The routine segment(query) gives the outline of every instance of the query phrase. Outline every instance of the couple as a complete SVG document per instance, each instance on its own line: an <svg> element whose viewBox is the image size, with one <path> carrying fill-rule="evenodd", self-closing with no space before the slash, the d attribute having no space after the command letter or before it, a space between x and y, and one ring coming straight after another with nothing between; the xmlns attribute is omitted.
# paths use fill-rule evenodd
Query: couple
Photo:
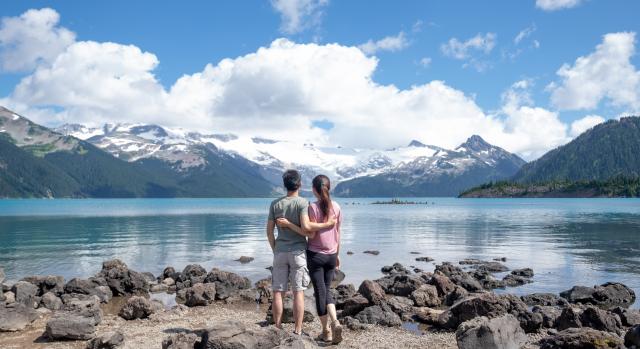
<svg viewBox="0 0 640 349"><path fill-rule="evenodd" d="M321 340L336 344L342 341L342 327L337 319L335 303L329 289L334 276L335 269L340 267L339 251L340 247L340 230L342 218L339 205L330 198L330 179L323 175L316 176L312 182L312 189L317 201L311 204L305 199L299 196L299 190L301 186L301 176L296 170L288 170L283 175L283 183L287 191L287 195L272 202L270 207L267 228L268 241L274 254L272 276L273 297L272 310L275 325L280 329L283 310L283 297L290 285L293 292L293 313L295 321L295 334L302 334L302 325L304 313L304 293L310 281L313 285L317 311L322 324ZM278 230L277 238L273 235L276 225Z"/></svg>

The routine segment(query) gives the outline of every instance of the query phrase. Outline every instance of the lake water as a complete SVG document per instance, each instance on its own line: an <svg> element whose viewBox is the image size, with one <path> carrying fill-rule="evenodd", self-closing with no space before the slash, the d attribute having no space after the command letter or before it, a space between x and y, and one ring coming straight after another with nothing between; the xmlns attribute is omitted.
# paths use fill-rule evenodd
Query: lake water
<svg viewBox="0 0 640 349"><path fill-rule="evenodd" d="M608 281L624 282L640 294L640 199L476 199L426 198L427 205L372 205L373 199L340 199L344 216L342 248L342 264L348 281L357 285L364 279L381 277L380 267L397 262L431 271L435 263L415 262L412 250L434 258L436 263L447 261L456 262L465 258L489 259L506 256L509 268L532 267L535 272L534 283L506 291L518 294L545 291L556 293L578 284L590 286ZM85 200L0 200L0 263L10 280L33 274L57 274L67 278L92 275L100 269L102 260L119 257L135 270L159 273L167 265L181 268L190 263L198 263L209 269L215 266L245 275L255 281L270 274L265 268L270 265L272 256L265 236L265 221L270 199L89 199ZM233 260L243 255L252 256L256 261L243 265ZM380 250L379 256L363 254L363 250Z"/></svg>

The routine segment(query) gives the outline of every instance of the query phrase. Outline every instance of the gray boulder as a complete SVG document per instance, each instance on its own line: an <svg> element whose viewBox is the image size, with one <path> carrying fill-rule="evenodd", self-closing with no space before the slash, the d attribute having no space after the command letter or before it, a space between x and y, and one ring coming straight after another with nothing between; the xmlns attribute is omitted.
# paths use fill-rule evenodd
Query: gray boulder
<svg viewBox="0 0 640 349"><path fill-rule="evenodd" d="M368 300L372 304L379 304L384 301L386 297L385 292L381 286L377 283L370 280L364 280L359 287L358 292Z"/></svg>
<svg viewBox="0 0 640 349"><path fill-rule="evenodd" d="M29 282L23 281L19 281L12 286L12 292L14 293L16 302L32 308L37 308L40 302L40 298L38 296L39 288L35 285Z"/></svg>
<svg viewBox="0 0 640 349"><path fill-rule="evenodd" d="M593 306L588 306L582 313L580 316L582 326L589 327L602 331L622 334L622 323L618 315Z"/></svg>
<svg viewBox="0 0 640 349"><path fill-rule="evenodd" d="M410 271L401 264L399 263L394 263L393 265L389 266L383 266L380 271L384 274L390 274L388 275L397 274L410 274Z"/></svg>
<svg viewBox="0 0 640 349"><path fill-rule="evenodd" d="M179 275L176 281L181 282L189 281L191 285L198 283L203 283L205 280L207 274L206 269L198 264L191 264L187 265Z"/></svg>
<svg viewBox="0 0 640 349"><path fill-rule="evenodd" d="M345 300L342 305L342 309L341 316L353 316L355 315L370 305L369 300L360 294L356 294L351 297Z"/></svg>
<svg viewBox="0 0 640 349"><path fill-rule="evenodd" d="M620 307L627 308L635 302L636 296L634 291L625 285L620 283L615 283L609 282L599 286L595 286L591 288L582 286L575 286L569 290L560 293L560 296L567 299L570 303L589 304L594 305L604 309L612 309L619 306Z"/></svg>
<svg viewBox="0 0 640 349"><path fill-rule="evenodd" d="M51 339L56 340L64 339L81 340L88 340L94 336L97 326L102 320L102 312L99 306L99 300L95 297L90 300L77 300L66 304L62 311L55 312L51 318L47 321L45 334Z"/></svg>
<svg viewBox="0 0 640 349"><path fill-rule="evenodd" d="M540 349L555 349L559 348L568 349L623 349L624 347L623 340L617 335L610 333L596 330L589 328L569 328L554 335L543 338L540 342Z"/></svg>
<svg viewBox="0 0 640 349"><path fill-rule="evenodd" d="M559 318L562 311L560 308L553 306L543 306L537 305L532 307L532 313L539 313L542 317L542 328L555 328L558 317Z"/></svg>
<svg viewBox="0 0 640 349"><path fill-rule="evenodd" d="M224 300L236 294L240 290L251 289L251 283L249 279L234 273L220 270L214 267L207 275L206 273L205 283L214 283L216 288L216 300Z"/></svg>
<svg viewBox="0 0 640 349"><path fill-rule="evenodd" d="M308 336L296 336L286 331L278 329L272 327L256 329L247 329L242 323L235 321L227 321L215 324L212 328L205 330L202 335L202 347L207 348L232 349L269 348L313 348L317 346L315 342Z"/></svg>
<svg viewBox="0 0 640 349"><path fill-rule="evenodd" d="M394 274L374 281L381 286L385 293L397 296L407 297L414 291L426 283L425 279L418 275Z"/></svg>
<svg viewBox="0 0 640 349"><path fill-rule="evenodd" d="M502 283L504 286L511 287L516 287L524 285L533 282L530 278L519 275L509 274L502 279Z"/></svg>
<svg viewBox="0 0 640 349"><path fill-rule="evenodd" d="M37 286L39 290L38 296L42 296L48 292L51 292L57 296L59 296L64 293L65 281L63 276L57 276L49 275L47 276L31 276L23 278L22 281L26 281Z"/></svg>
<svg viewBox="0 0 640 349"><path fill-rule="evenodd" d="M527 278L532 278L534 275L534 271L530 268L524 268L520 269L516 269L511 272L511 275L524 277Z"/></svg>
<svg viewBox="0 0 640 349"><path fill-rule="evenodd" d="M304 313L303 318L303 322L312 322L317 315L315 304L315 301L313 297L305 296ZM284 298L283 307L282 323L294 323L293 310L293 298L288 296ZM266 321L270 324L275 323L272 315L271 308L270 306L267 312Z"/></svg>
<svg viewBox="0 0 640 349"><path fill-rule="evenodd" d="M63 303L61 299L55 294L52 292L46 292L42 297L41 301L41 305L45 308L51 310L59 310L63 308Z"/></svg>
<svg viewBox="0 0 640 349"><path fill-rule="evenodd" d="M440 305L441 301L438 296L438 292L435 286L426 284L421 286L416 290L412 292L409 298L414 301L414 304L419 307L436 307Z"/></svg>
<svg viewBox="0 0 640 349"><path fill-rule="evenodd" d="M108 332L91 340L87 344L86 349L115 349L123 347L124 343L124 335L118 331L113 332Z"/></svg>
<svg viewBox="0 0 640 349"><path fill-rule="evenodd" d="M520 326L519 321L513 316L508 314L496 318L490 319L483 317L479 317L465 322L460 325L456 332L456 338L459 349L474 349L478 348L489 349L520 349L527 341L527 337Z"/></svg>
<svg viewBox="0 0 640 349"><path fill-rule="evenodd" d="M624 338L625 345L629 348L640 348L640 325L636 325L628 330Z"/></svg>
<svg viewBox="0 0 640 349"><path fill-rule="evenodd" d="M455 286L454 290L448 294L444 297L444 302L447 306L451 306L457 302L462 300L466 298L469 294L467 290L460 286Z"/></svg>
<svg viewBox="0 0 640 349"><path fill-rule="evenodd" d="M189 307L200 306L205 306L214 302L216 298L217 289L215 283L195 283L192 287L185 289L185 305Z"/></svg>
<svg viewBox="0 0 640 349"><path fill-rule="evenodd" d="M394 327L402 326L402 322L400 318L397 314L393 312L391 308L383 304L382 306L378 305L371 306L366 308L357 314L354 318L363 323L383 326Z"/></svg>
<svg viewBox="0 0 640 349"><path fill-rule="evenodd" d="M15 303L5 306L0 306L0 332L8 332L21 331L38 318L38 313L31 307L27 307L19 303Z"/></svg>
<svg viewBox="0 0 640 349"><path fill-rule="evenodd" d="M434 285L436 288L440 297L446 297L447 295L455 290L456 286L448 277L440 273L434 273L434 274L429 281L429 284Z"/></svg>
<svg viewBox="0 0 640 349"><path fill-rule="evenodd" d="M163 340L162 345L162 349L193 349L196 345L201 343L202 338L194 333L179 332L170 335Z"/></svg>
<svg viewBox="0 0 640 349"><path fill-rule="evenodd" d="M4 300L7 305L15 303L15 295L13 292L9 291L3 294L4 298Z"/></svg>
<svg viewBox="0 0 640 349"><path fill-rule="evenodd" d="M125 263L117 259L104 262L102 269L96 276L99 278L103 278L115 296L126 296L135 294L139 295L148 293L149 288L149 284L146 278L143 274L129 269Z"/></svg>
<svg viewBox="0 0 640 349"><path fill-rule="evenodd" d="M637 325L640 325L640 311L633 309L628 309L620 307L615 307L617 308L612 309L612 312L618 315L621 320L623 325L629 327Z"/></svg>
<svg viewBox="0 0 640 349"><path fill-rule="evenodd" d="M569 306L562 309L560 316L556 320L556 328L561 331L566 329L573 328L578 328L582 327L581 316L581 312L580 310L570 306Z"/></svg>
<svg viewBox="0 0 640 349"><path fill-rule="evenodd" d="M443 263L435 267L435 271L440 273L446 276L455 284L464 288L470 292L478 292L484 289L480 282L476 279L470 274L464 271L460 268L448 262Z"/></svg>
<svg viewBox="0 0 640 349"><path fill-rule="evenodd" d="M120 317L126 320L143 319L148 317L155 312L155 308L149 300L143 297L139 296L133 296L127 300L127 302L123 305L118 314Z"/></svg>
<svg viewBox="0 0 640 349"><path fill-rule="evenodd" d="M522 301L529 306L564 306L569 303L564 299L552 293L536 293L532 294L521 296Z"/></svg>
<svg viewBox="0 0 640 349"><path fill-rule="evenodd" d="M409 318L413 315L414 311L414 301L410 299L405 297L395 296L391 296L386 300L385 304L388 305L391 310L402 318L404 317Z"/></svg>
<svg viewBox="0 0 640 349"><path fill-rule="evenodd" d="M343 309L343 306L346 300L353 296L357 292L353 284L347 284L345 285L338 285L335 289L331 289L330 291L336 304L336 308L339 310Z"/></svg>
<svg viewBox="0 0 640 349"><path fill-rule="evenodd" d="M241 257L235 260L236 261L240 262L242 264L246 264L251 262L255 259L253 257L245 256L241 256Z"/></svg>
<svg viewBox="0 0 640 349"><path fill-rule="evenodd" d="M108 303L114 295L104 278L92 278L94 277L88 279L74 278L67 283L64 288L66 294L80 294L93 296L94 295L98 297L102 303Z"/></svg>

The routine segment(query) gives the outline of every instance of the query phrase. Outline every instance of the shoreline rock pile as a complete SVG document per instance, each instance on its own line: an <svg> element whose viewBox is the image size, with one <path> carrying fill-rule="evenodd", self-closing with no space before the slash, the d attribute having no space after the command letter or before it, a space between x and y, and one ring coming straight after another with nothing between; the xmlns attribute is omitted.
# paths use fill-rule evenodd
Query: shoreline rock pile
<svg viewBox="0 0 640 349"><path fill-rule="evenodd" d="M533 281L534 271L528 268L511 270L502 263L507 259L488 261L466 259L456 265L446 262L436 265L433 272L426 272L397 263L381 268L382 278L363 281L357 288L351 284L339 284L346 276L341 272L333 283L331 291L335 299L339 317L350 330L367 330L375 326L400 327L406 322L428 325L431 330L455 332L458 348L519 348L526 342L528 333L547 333L539 342L540 348L601 348L640 347L640 311L628 308L637 300L634 291L620 283L610 282L592 287L576 286L559 294L538 293L521 296L493 293L494 289L519 286ZM188 265L181 272L167 266L158 277L129 269L122 261L116 259L103 262L101 271L89 278L74 278L66 282L61 276L28 276L12 285L4 285L4 273L0 267L0 332L25 330L37 317L50 313L44 334L50 341L67 340L89 340L87 348L118 347L124 344L123 333L113 332L97 337L96 330L104 318L100 304L109 303L113 297L127 297L117 315L126 320L146 319L166 309L160 301L150 299L150 293L163 292L174 294L179 307L198 307L220 302L232 304L268 304L272 301L271 280L267 277L252 285L249 279L234 273L214 268L209 271L197 264ZM170 334L164 338L163 348L225 347L232 344L237 348L311 347L316 345L310 337L296 337L275 328L248 329L239 322L216 323L212 328ZM312 321L316 316L313 298L306 297L305 321ZM291 299L285 299L284 322L293 322ZM268 310L265 323L269 323L271 318Z"/></svg>

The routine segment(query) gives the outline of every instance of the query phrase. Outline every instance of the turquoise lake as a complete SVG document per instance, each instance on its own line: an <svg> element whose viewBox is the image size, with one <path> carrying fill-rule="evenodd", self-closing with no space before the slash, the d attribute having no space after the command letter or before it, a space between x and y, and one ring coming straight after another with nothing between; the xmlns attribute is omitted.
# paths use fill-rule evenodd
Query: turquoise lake
<svg viewBox="0 0 640 349"><path fill-rule="evenodd" d="M435 263L416 262L412 250L434 258L436 263L450 261L455 263L465 258L489 259L506 256L509 268L532 267L535 272L534 283L506 291L518 294L537 292L558 292L579 284L590 286L608 281L624 282L640 294L640 199L480 199L422 198L414 201L428 201L427 205L372 205L373 199L340 199L344 217L341 258L347 281L358 285L364 278L379 278L381 266L398 262L431 271ZM166 265L181 268L190 263L198 263L209 269L215 266L247 276L255 281L270 274L265 268L271 264L271 254L265 236L266 213L271 199L88 199L80 200L0 200L0 263L10 280L33 274L56 274L68 278L92 275L100 270L102 260L119 257L135 270L159 273ZM233 261L243 254L256 259L247 265ZM363 250L380 250L379 256L363 254Z"/></svg>

